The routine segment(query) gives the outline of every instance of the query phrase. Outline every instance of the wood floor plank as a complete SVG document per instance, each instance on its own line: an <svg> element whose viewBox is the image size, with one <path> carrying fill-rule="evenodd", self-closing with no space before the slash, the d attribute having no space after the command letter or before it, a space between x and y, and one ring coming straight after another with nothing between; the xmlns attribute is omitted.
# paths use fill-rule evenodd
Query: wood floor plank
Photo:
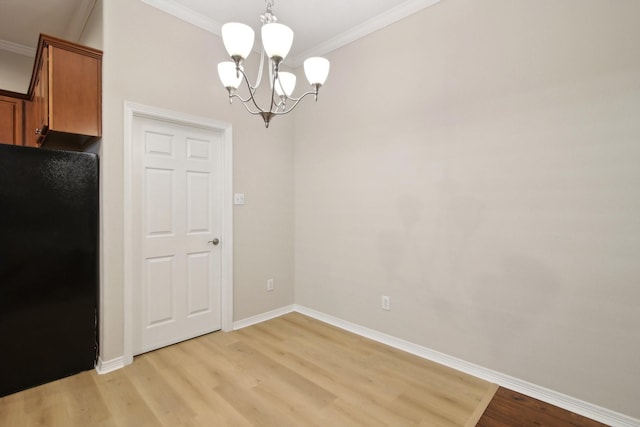
<svg viewBox="0 0 640 427"><path fill-rule="evenodd" d="M137 390L129 377L136 374L132 369L132 365L124 368L110 373L97 379L98 389L108 408L111 415L110 420L113 425L126 427L149 426L162 426L160 420L156 417L143 398L143 394L146 394L147 390ZM57 425L63 426L59 424L51 424L52 426Z"/></svg>
<svg viewBox="0 0 640 427"><path fill-rule="evenodd" d="M145 390L145 393L141 393L142 398L162 425L167 427L176 426L192 426L196 413L194 412L176 389L174 383L169 383L165 378L163 371L156 369L154 365L149 362L150 355L142 355L135 363L131 365L130 379L134 387L139 390Z"/></svg>
<svg viewBox="0 0 640 427"><path fill-rule="evenodd" d="M70 425L86 426L109 425L110 412L99 391L94 380L97 375L96 371L89 371L60 380L61 392L65 395L66 399L65 405L70 416Z"/></svg>
<svg viewBox="0 0 640 427"><path fill-rule="evenodd" d="M501 387L497 392L478 423L477 427L537 427L541 426L552 427L607 427L606 425L524 395Z"/></svg>
<svg viewBox="0 0 640 427"><path fill-rule="evenodd" d="M247 390L232 382L225 382L216 388L216 392L231 405L231 406L254 426L277 426L279 425L283 427L296 425L296 421L286 414L263 399L251 389Z"/></svg>
<svg viewBox="0 0 640 427"><path fill-rule="evenodd" d="M304 344L315 343L310 354L325 362L338 361L329 367L330 371L341 372L342 365L349 366L349 372L344 372L342 376L352 379L354 375L360 375L358 383L365 385L364 389L358 391L359 396L365 396L376 390L385 392L370 397L375 404L372 411L382 411L377 416L384 417L395 417L387 420L390 425L415 425L423 418L428 416L434 424L436 418L430 404L438 409L434 412L459 411L460 407L459 402L454 402L454 396L441 398L442 390L432 390L430 394L426 394L419 387L418 383L408 389L409 382L396 379L393 375L384 375L383 365L377 364L378 373L372 367L373 356L389 349L385 346L350 334L345 336L342 331L323 325L321 331L313 324L303 325L299 322L307 322L302 316L287 316L283 321L298 322L297 327L303 326L306 331L296 338L300 345L287 347L301 349ZM421 398L420 412L410 411L414 406L414 400ZM464 425L464 419L460 421L448 420L447 425ZM414 358L412 362L424 363L424 359ZM350 360L355 363L344 364L344 360ZM322 353L325 348L330 348L329 352ZM311 340L307 339L314 334L318 334ZM473 402L471 409L475 408L477 402ZM332 379L334 385L340 379ZM338 335L334 340L333 333ZM367 402L360 401L360 405ZM434 364L434 367L442 368Z"/></svg>
<svg viewBox="0 0 640 427"><path fill-rule="evenodd" d="M24 421L25 417L24 408L24 396L25 392L18 393L0 398L0 426L8 426L21 425Z"/></svg>
<svg viewBox="0 0 640 427"><path fill-rule="evenodd" d="M132 365L105 375L90 371L36 388L0 398L0 425L63 427L181 426L196 427L287 427L372 427L393 426L466 427L491 387L489 383L339 329L299 314L293 313L239 331L213 333L136 357Z"/></svg>
<svg viewBox="0 0 640 427"><path fill-rule="evenodd" d="M36 426L59 425L64 425L68 424L67 414L62 400L63 398L58 391L58 384L50 383L32 390L29 396L25 401L25 407L26 421L28 425Z"/></svg>

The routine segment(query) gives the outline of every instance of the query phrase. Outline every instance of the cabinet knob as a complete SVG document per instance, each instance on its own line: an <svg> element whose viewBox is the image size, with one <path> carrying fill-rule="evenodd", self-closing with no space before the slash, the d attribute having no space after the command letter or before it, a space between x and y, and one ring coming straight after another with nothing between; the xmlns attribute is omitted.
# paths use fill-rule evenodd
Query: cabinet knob
<svg viewBox="0 0 640 427"><path fill-rule="evenodd" d="M41 129L37 128L35 130L35 134L38 135L41 133Z"/></svg>

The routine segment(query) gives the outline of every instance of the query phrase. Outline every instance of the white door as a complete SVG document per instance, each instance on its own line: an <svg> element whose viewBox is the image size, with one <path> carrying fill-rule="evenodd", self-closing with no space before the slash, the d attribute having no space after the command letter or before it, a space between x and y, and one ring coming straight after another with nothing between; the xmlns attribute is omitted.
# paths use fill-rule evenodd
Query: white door
<svg viewBox="0 0 640 427"><path fill-rule="evenodd" d="M222 172L223 134L214 130L194 127L156 119L134 116L132 125L133 163L132 202L133 216L133 271L133 354L138 354L217 330L221 328L221 252Z"/></svg>

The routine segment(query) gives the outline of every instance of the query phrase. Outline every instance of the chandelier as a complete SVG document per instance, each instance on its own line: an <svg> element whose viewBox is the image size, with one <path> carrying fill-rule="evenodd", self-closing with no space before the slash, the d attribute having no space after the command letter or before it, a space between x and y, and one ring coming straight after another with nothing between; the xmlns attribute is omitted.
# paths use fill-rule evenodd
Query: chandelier
<svg viewBox="0 0 640 427"><path fill-rule="evenodd" d="M240 100L250 114L261 116L267 128L273 117L291 112L303 98L309 95L314 95L316 102L319 89L324 83L328 75L330 65L327 59L319 57L308 58L304 62L304 72L311 86L310 90L297 97L292 96L296 82L296 76L291 73L279 70L281 65L291 48L294 34L290 28L277 22L277 18L272 12L273 0L266 0L266 10L264 14L260 15L262 44L260 63L255 85L251 84L242 64L252 50L254 42L254 31L250 26L240 23L233 22L224 24L221 29L224 46L232 60L218 63L218 73L223 86L227 89L230 103L236 98ZM255 97L262 78L265 55L267 56L270 90L271 88L270 101L267 108L261 108ZM248 90L248 97L244 98L236 92L244 80Z"/></svg>

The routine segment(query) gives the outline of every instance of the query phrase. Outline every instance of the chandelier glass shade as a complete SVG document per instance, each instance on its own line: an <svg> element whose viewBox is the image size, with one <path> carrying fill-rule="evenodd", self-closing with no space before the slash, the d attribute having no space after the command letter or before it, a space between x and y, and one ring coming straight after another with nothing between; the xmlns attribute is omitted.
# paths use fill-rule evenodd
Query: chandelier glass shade
<svg viewBox="0 0 640 427"><path fill-rule="evenodd" d="M242 64L245 59L250 55L254 44L255 32L250 26L240 23L233 22L224 24L221 30L223 42L231 61L222 62L218 64L218 73L223 86L227 89L230 103L236 98L240 100L248 112L255 115L261 115L267 128L273 116L286 114L293 110L303 98L312 94L317 101L318 89L325 83L331 65L327 59L319 57L308 58L304 62L304 72L311 87L312 88L298 97L293 96L296 83L296 76L292 73L280 71L280 66L289 53L293 43L294 33L288 26L279 23L271 11L274 0L266 0L267 6L266 12L260 16L262 24L261 31L262 49L258 74L255 85L251 84ZM258 88L262 79L263 68L265 61L265 55L268 68L270 91L270 101L267 108L261 108L255 97ZM248 96L243 98L237 92L244 80L248 91Z"/></svg>

